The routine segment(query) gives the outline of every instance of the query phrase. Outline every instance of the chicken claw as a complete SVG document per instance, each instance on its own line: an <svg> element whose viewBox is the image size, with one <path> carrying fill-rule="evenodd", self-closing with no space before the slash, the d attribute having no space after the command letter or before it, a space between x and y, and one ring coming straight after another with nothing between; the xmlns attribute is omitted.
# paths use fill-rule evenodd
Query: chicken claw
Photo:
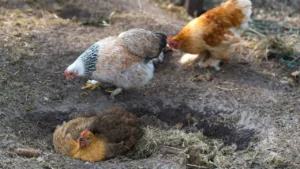
<svg viewBox="0 0 300 169"><path fill-rule="evenodd" d="M153 63L155 64L159 63L163 63L164 61L164 54L165 53L161 52L158 58L156 58L152 59Z"/></svg>
<svg viewBox="0 0 300 169"><path fill-rule="evenodd" d="M87 89L91 88L91 90L95 90L96 88L100 87L101 84L102 83L95 80L88 80L85 86L80 89Z"/></svg>
<svg viewBox="0 0 300 169"><path fill-rule="evenodd" d="M216 59L211 57L211 59L210 57L207 61L209 66L214 68L217 72L218 71L221 69L220 66L221 60Z"/></svg>
<svg viewBox="0 0 300 169"><path fill-rule="evenodd" d="M115 96L120 94L121 92L122 94L123 89L122 88L118 88L114 90L104 90L107 92L111 93L111 96L110 96L113 100Z"/></svg>
<svg viewBox="0 0 300 169"><path fill-rule="evenodd" d="M212 67L217 71L219 71L221 69L220 66L221 61L217 59L213 58L209 57L211 58L208 58L208 59L204 61L205 60L200 60L197 65L199 68L203 68Z"/></svg>

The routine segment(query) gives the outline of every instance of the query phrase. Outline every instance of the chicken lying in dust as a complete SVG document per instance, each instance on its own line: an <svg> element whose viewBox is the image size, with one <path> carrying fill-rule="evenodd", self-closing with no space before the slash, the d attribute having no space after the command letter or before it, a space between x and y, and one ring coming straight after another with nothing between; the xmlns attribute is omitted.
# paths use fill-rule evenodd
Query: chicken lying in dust
<svg viewBox="0 0 300 169"><path fill-rule="evenodd" d="M93 45L77 58L77 60L69 66L64 72L67 80L73 79L79 76L87 76L91 75L92 79L88 81L86 85L83 89L89 88L94 89L99 86L100 86L101 82L115 85L117 87L111 94L112 97L121 93L123 89L137 88L145 85L151 80L154 74L154 67L153 62L163 61L163 51L167 43L167 36L161 33L152 32L144 29L135 28L122 33L117 37L108 37L99 41Z"/></svg>
<svg viewBox="0 0 300 169"><path fill-rule="evenodd" d="M123 108L119 107L114 107L101 112L99 115L86 118L82 117L74 119L57 127L53 135L53 142L56 152L69 156L73 158L77 158L82 160L92 162L101 161L118 156L127 152L131 149L136 142L140 133L139 122L139 118L127 111Z"/></svg>

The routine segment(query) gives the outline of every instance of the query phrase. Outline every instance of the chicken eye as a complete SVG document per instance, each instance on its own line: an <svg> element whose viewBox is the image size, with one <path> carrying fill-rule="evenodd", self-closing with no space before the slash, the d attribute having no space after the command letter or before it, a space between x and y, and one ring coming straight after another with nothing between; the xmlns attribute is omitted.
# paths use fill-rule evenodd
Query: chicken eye
<svg viewBox="0 0 300 169"><path fill-rule="evenodd" d="M73 75L73 72L70 72L70 75Z"/></svg>
<svg viewBox="0 0 300 169"><path fill-rule="evenodd" d="M86 139L88 140L92 139L88 137Z"/></svg>

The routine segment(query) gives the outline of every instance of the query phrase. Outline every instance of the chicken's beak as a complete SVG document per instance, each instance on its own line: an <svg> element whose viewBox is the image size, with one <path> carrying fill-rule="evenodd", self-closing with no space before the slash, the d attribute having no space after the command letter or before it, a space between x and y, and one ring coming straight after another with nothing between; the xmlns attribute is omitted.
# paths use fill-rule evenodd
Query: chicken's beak
<svg viewBox="0 0 300 169"><path fill-rule="evenodd" d="M67 71L66 69L64 72L65 77L66 75L66 80L69 81L71 80L71 77Z"/></svg>
<svg viewBox="0 0 300 169"><path fill-rule="evenodd" d="M173 50L167 43L166 49L165 47L165 51L172 51Z"/></svg>
<svg viewBox="0 0 300 169"><path fill-rule="evenodd" d="M85 147L86 146L85 142L79 142L80 147Z"/></svg>
<svg viewBox="0 0 300 169"><path fill-rule="evenodd" d="M167 49L170 50L178 49L177 42L172 41L172 38L174 37L170 37L168 38Z"/></svg>

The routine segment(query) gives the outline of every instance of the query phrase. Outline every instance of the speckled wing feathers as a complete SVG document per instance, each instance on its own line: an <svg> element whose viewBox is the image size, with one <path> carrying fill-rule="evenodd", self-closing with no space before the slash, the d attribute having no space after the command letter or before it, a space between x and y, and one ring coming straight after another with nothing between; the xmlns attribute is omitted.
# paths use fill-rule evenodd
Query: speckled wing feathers
<svg viewBox="0 0 300 169"><path fill-rule="evenodd" d="M108 39L109 43L105 42L102 49L99 54L98 59L98 63L96 66L96 72L100 74L105 74L113 76L114 74L123 72L129 69L133 66L137 64L138 64L144 60L144 58L139 57L135 55L130 52L122 45L122 41L116 37Z"/></svg>
<svg viewBox="0 0 300 169"><path fill-rule="evenodd" d="M167 36L162 33L155 33L147 30L136 28L135 28L122 33L122 34L118 36L123 40L123 45L131 52L138 56L145 58L153 58L158 57L161 51L166 47L167 41Z"/></svg>
<svg viewBox="0 0 300 169"><path fill-rule="evenodd" d="M167 41L167 37L161 33L155 33L142 29L131 29L131 30L124 32L117 37L109 37L104 39L97 42L99 48L98 53L96 66L96 70L92 72L92 79L101 82L110 83L118 87L123 89L136 88L141 87L148 83L153 76L154 70L153 62L151 62L152 58L158 57L159 55L166 45Z"/></svg>

